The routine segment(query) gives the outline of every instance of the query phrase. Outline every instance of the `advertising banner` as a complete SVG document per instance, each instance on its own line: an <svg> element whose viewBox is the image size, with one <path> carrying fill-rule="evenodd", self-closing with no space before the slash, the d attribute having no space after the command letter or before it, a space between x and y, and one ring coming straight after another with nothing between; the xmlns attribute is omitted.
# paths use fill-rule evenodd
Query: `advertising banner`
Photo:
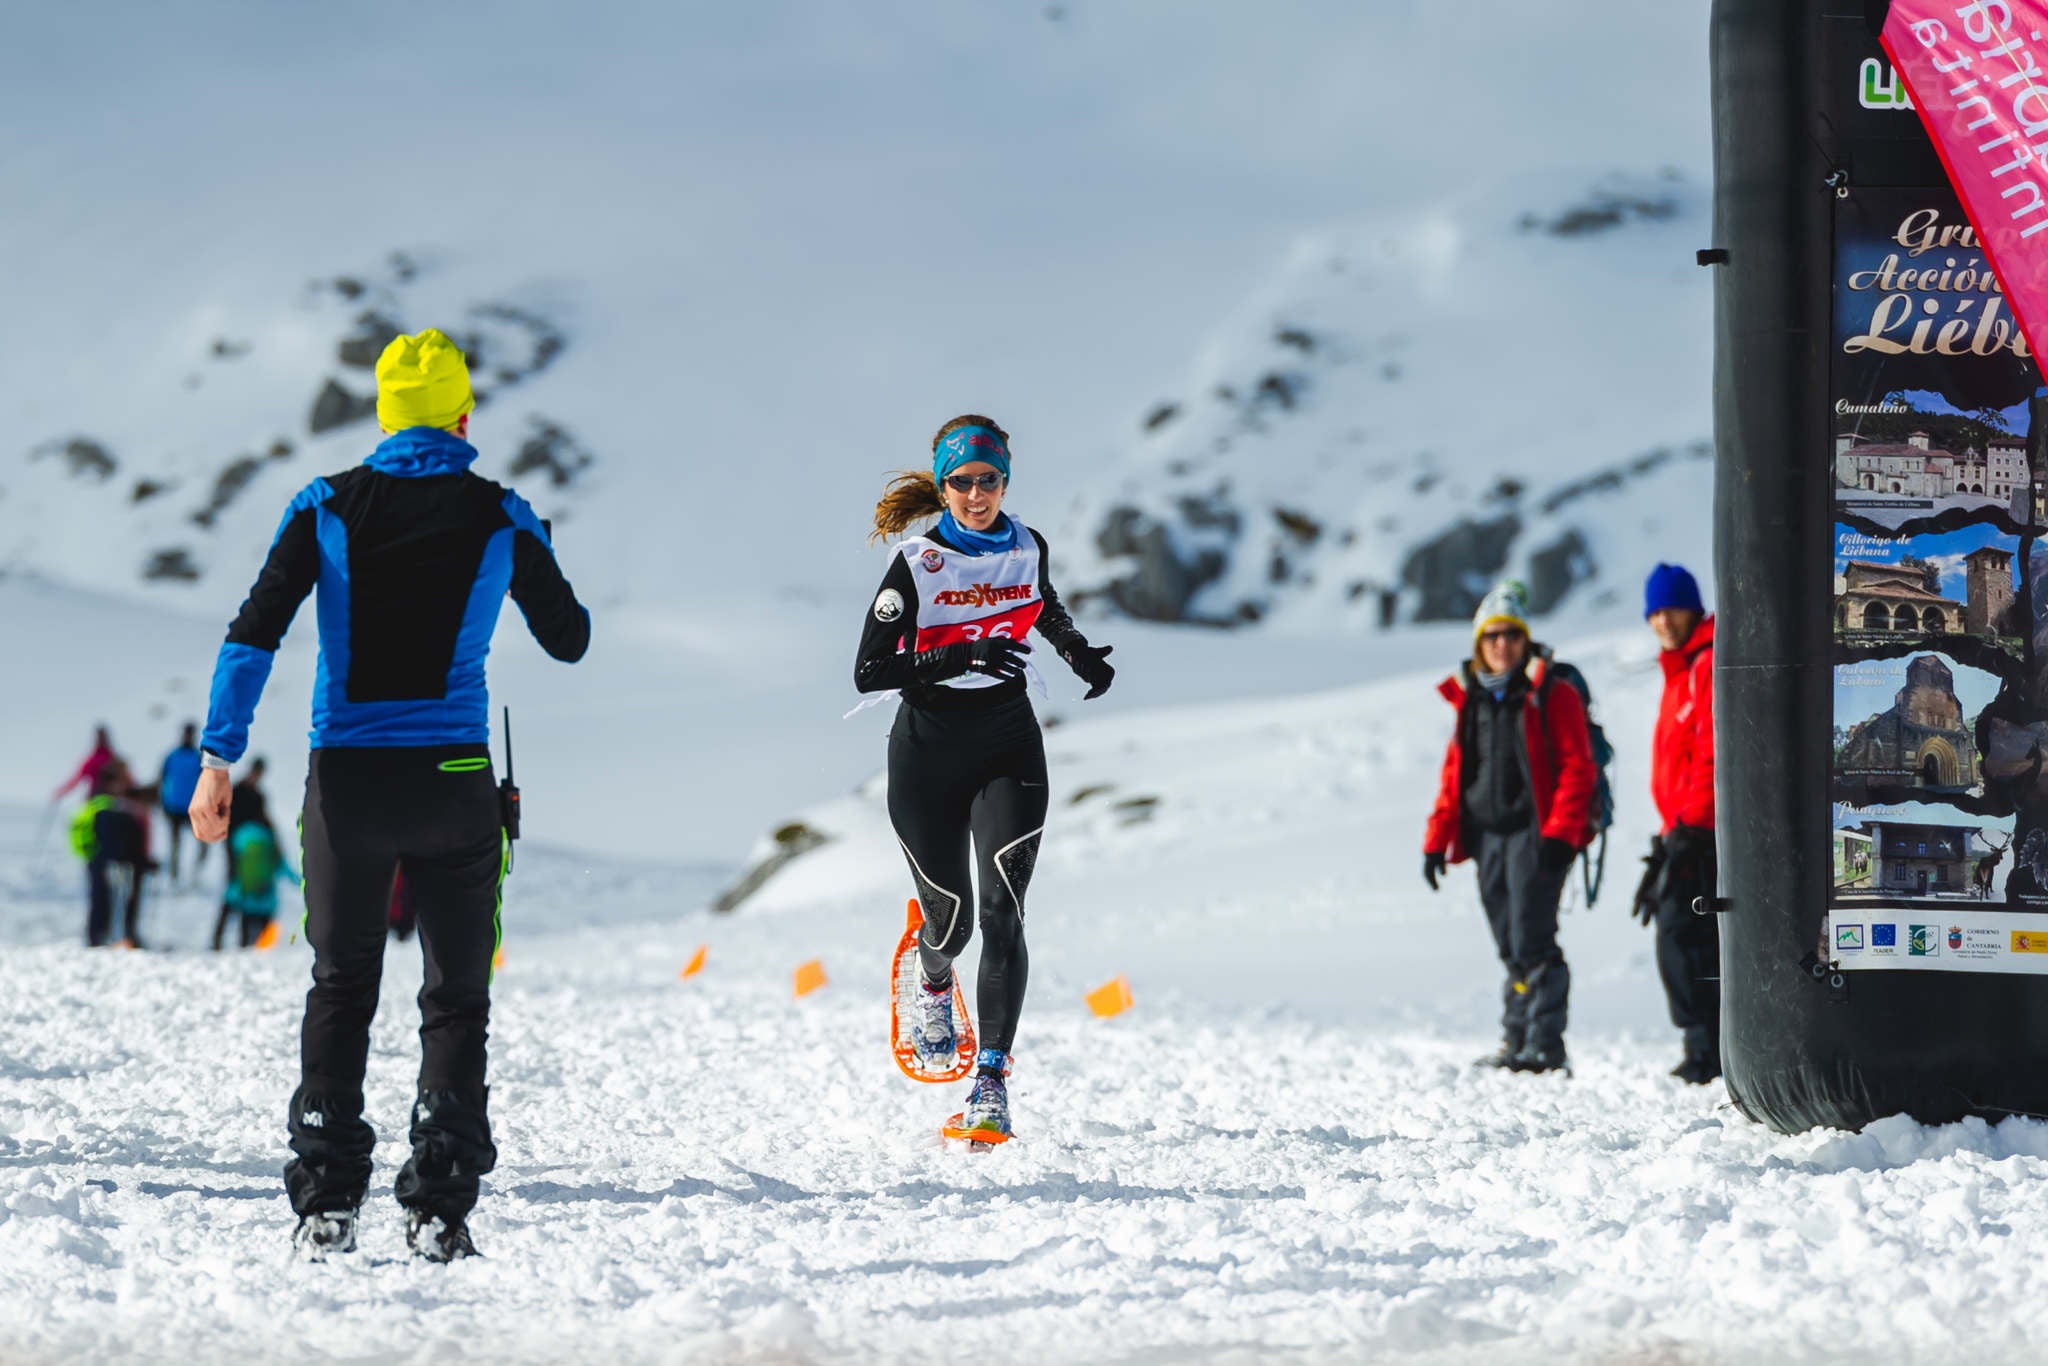
<svg viewBox="0 0 2048 1366"><path fill-rule="evenodd" d="M1829 450L1834 505L1832 867L1827 956L1845 970L2048 973L2048 542L2048 483L2041 456L2048 439L2037 370L2000 278L1951 188L1849 187L1836 198ZM1886 70L1865 77L1869 99L1898 88Z"/></svg>

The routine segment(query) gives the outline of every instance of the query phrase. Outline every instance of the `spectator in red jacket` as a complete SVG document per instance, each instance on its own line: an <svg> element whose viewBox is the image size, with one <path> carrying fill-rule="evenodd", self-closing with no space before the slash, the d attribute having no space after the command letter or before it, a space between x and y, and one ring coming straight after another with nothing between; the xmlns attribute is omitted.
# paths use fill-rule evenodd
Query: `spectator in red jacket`
<svg viewBox="0 0 2048 1366"><path fill-rule="evenodd" d="M118 762L117 756L111 747L108 729L103 725L95 728L93 748L70 778L53 793L52 802L59 801L74 788L82 784L86 785L89 798L104 795L106 788L106 777L110 766Z"/></svg>
<svg viewBox="0 0 2048 1366"><path fill-rule="evenodd" d="M1673 1023L1682 1031L1685 1055L1671 1075L1703 1086L1721 1075L1718 920L1692 911L1694 900L1716 894L1713 686L1714 618L1706 613L1696 580L1682 567L1660 563L1646 583L1645 617L1659 641L1665 682L1653 741L1652 792L1663 825L1654 840L1633 910L1640 921L1656 926L1658 964Z"/></svg>
<svg viewBox="0 0 2048 1366"><path fill-rule="evenodd" d="M1474 655L1439 690L1458 711L1424 845L1424 877L1435 891L1448 863L1475 860L1482 902L1506 973L1502 1046L1481 1064L1535 1073L1563 1069L1570 972L1557 942L1559 901L1574 858L1591 836L1591 807L1597 780L1583 699L1573 686L1552 679L1550 652L1531 643L1525 589L1509 580L1488 593L1475 616Z"/></svg>

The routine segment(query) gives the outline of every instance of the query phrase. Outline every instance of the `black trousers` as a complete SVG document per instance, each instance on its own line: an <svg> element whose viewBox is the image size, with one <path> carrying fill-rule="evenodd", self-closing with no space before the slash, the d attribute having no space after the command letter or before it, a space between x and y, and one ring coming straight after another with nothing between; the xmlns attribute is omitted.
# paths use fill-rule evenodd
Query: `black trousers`
<svg viewBox="0 0 2048 1366"><path fill-rule="evenodd" d="M1027 698L1021 697L981 711L935 712L905 702L899 709L889 742L888 812L911 869L925 917L920 956L925 977L933 983L951 980L952 962L965 950L978 919L983 938L976 997L981 1047L1010 1052L1029 977L1023 923L1024 901L1036 860L1049 801L1042 732ZM970 907L970 836L978 900Z"/></svg>
<svg viewBox="0 0 2048 1366"><path fill-rule="evenodd" d="M119 892L116 880L118 869L125 866L102 855L96 855L86 866L88 905L86 931L86 942L89 947L107 946L111 939L115 899Z"/></svg>
<svg viewBox="0 0 2048 1366"><path fill-rule="evenodd" d="M1655 925L1658 967L1673 1024L1681 1030L1687 1055L1719 1058L1720 1016L1719 917L1694 914L1691 903L1700 896L1713 897L1717 887L1717 859L1711 850L1692 867L1669 870L1658 888Z"/></svg>
<svg viewBox="0 0 2048 1366"><path fill-rule="evenodd" d="M139 921L147 861L145 856L146 834L141 819L125 804L116 804L98 811L93 818L94 853L87 866L88 894L86 938L89 946L103 946L111 941L116 898L124 900L124 938L139 947Z"/></svg>
<svg viewBox="0 0 2048 1366"><path fill-rule="evenodd" d="M287 1189L298 1214L359 1206L370 1178L374 1132L364 1119L362 1085L379 989L392 881L401 864L419 919L426 978L420 994L422 1061L411 1124L412 1155L396 1179L396 1197L407 1207L453 1219L466 1215L477 1199L479 1178L496 1164L487 1113L486 1040L491 969L497 943L503 844L496 786L486 752L474 747L327 750L311 755L302 828L307 937L316 955L301 1038L301 1081L288 1110L293 1159L285 1169Z"/></svg>
<svg viewBox="0 0 2048 1366"><path fill-rule="evenodd" d="M1567 1021L1570 972L1557 941L1559 903L1566 875L1543 872L1539 857L1541 839L1538 831L1532 828L1506 834L1480 833L1474 839L1481 896L1499 956L1508 973L1504 989L1503 1031L1505 1043L1551 1053L1561 1048Z"/></svg>

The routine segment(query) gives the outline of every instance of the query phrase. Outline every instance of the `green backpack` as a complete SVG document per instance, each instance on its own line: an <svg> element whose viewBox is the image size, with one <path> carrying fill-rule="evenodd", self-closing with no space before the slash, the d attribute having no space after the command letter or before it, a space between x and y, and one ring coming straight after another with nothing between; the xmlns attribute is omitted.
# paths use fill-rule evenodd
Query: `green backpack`
<svg viewBox="0 0 2048 1366"><path fill-rule="evenodd" d="M98 853L98 838L96 824L98 815L114 806L116 800L108 795L90 799L73 817L68 828L69 843L74 854L82 861L90 862Z"/></svg>
<svg viewBox="0 0 2048 1366"><path fill-rule="evenodd" d="M235 877L240 890L250 895L263 896L274 892L278 874L280 858L274 834L267 826L251 822L238 830L235 839Z"/></svg>

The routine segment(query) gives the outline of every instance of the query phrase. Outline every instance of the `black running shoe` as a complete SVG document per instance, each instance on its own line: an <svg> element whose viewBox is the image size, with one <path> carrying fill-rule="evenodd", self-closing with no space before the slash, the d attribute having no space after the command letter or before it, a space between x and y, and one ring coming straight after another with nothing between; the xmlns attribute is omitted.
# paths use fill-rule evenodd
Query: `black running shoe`
<svg viewBox="0 0 2048 1366"><path fill-rule="evenodd" d="M1507 1064L1510 1070L1521 1073L1540 1073L1561 1072L1569 1077L1570 1069L1565 1051L1561 1044L1554 1049L1546 1050L1526 1046Z"/></svg>
<svg viewBox="0 0 2048 1366"><path fill-rule="evenodd" d="M302 1216L293 1236L293 1245L300 1258L307 1261L323 1261L331 1254L352 1253L356 1247L357 1210L318 1212Z"/></svg>
<svg viewBox="0 0 2048 1366"><path fill-rule="evenodd" d="M450 1220L416 1211L408 1211L406 1241L415 1255L427 1261L443 1263L479 1255L462 1219Z"/></svg>

